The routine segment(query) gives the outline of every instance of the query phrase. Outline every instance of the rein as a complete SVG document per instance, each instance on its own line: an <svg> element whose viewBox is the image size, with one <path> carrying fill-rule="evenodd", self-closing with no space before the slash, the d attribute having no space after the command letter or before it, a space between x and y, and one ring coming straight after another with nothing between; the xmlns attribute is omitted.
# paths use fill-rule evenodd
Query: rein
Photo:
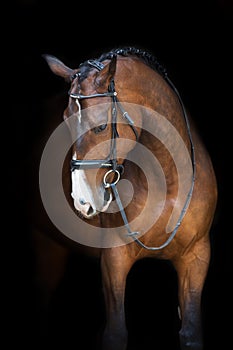
<svg viewBox="0 0 233 350"><path fill-rule="evenodd" d="M117 109L118 107L122 115L132 129L136 137L136 142L138 139L138 134L136 129L134 126L134 122L122 106L117 97L117 93L115 90L114 78L111 81L107 92L88 95L76 94L69 92L69 96L74 99L75 99L79 107L79 111L81 114L81 108L79 100L100 97L112 97L111 114L112 136L109 157L102 160L79 160L71 159L71 171L83 169L106 168L111 169L106 172L103 182L105 188L111 188L116 200L123 221L127 232L127 236L133 237L134 241L139 244L142 248L153 251L162 249L168 245L173 240L186 212L186 210L191 199L194 187L196 170L195 153L188 117L182 100L178 91L167 75L165 70L159 71L159 72L167 82L176 94L181 105L186 125L191 147L191 159L193 171L192 178L192 182L185 202L175 227L166 241L162 245L154 247L145 245L136 237L140 232L132 232L116 185L119 181L124 168L122 164L117 164L116 145L116 140L119 136L117 130ZM102 63L96 60L88 60L86 63L100 71L105 67ZM114 173L116 177L111 183L107 181L108 177L111 173ZM81 73L76 73L73 79L79 79Z"/></svg>

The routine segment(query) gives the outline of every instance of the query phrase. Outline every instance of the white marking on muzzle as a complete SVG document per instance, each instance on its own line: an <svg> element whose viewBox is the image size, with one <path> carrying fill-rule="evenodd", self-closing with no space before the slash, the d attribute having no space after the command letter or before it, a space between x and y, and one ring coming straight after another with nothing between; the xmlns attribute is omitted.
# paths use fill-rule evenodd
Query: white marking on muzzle
<svg viewBox="0 0 233 350"><path fill-rule="evenodd" d="M94 215L96 213L96 209L92 192L87 180L86 176L85 171L81 169L82 170L76 170L72 171L72 191L71 196L72 196L74 200L74 204L75 208L83 214L87 218Z"/></svg>
<svg viewBox="0 0 233 350"><path fill-rule="evenodd" d="M96 193L96 198L94 197L93 190L90 185L87 178L85 171L82 169L74 169L71 174L72 186L72 190L71 195L74 200L74 206L83 216L87 218L91 218L99 212L105 212L108 208L112 200L112 194L110 193L107 201L104 200L105 190L104 186L100 186L95 189ZM72 159L78 159L75 154Z"/></svg>

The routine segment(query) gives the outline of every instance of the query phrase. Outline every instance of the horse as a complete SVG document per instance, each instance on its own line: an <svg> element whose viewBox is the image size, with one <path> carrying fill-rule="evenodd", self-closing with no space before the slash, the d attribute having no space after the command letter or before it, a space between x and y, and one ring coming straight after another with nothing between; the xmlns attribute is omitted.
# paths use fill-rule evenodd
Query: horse
<svg viewBox="0 0 233 350"><path fill-rule="evenodd" d="M125 293L127 276L135 263L146 258L154 258L171 262L177 275L179 310L181 325L179 332L180 349L185 350L203 350L203 333L201 303L203 289L208 271L211 255L210 234L217 203L217 183L212 161L192 118L187 110L177 89L169 77L167 71L150 52L134 47L123 47L113 49L97 58L85 60L76 68L70 68L55 56L47 54L43 56L52 72L68 84L67 95L62 104L63 118L44 148L39 173L41 202L48 219L44 221L36 209L36 214L40 229L51 235L52 239L49 244L43 243L43 254L39 255L43 273L55 266L53 277L43 282L53 291L65 267L64 261L74 242L100 261L103 291L106 311L106 324L102 335L101 350L127 350L128 334L125 310ZM44 264L45 256L53 260L53 265ZM62 244L56 245L57 236ZM67 242L68 249L64 248Z"/></svg>

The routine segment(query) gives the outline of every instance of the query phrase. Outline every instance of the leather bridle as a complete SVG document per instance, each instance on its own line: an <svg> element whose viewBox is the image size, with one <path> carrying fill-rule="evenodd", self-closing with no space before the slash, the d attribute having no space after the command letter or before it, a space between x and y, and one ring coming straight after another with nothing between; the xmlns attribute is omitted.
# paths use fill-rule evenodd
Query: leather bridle
<svg viewBox="0 0 233 350"><path fill-rule="evenodd" d="M131 231L129 223L116 186L124 169L122 164L118 164L116 150L116 140L119 136L117 130L117 112L119 108L122 115L132 129L136 137L136 142L138 139L138 133L134 125L134 123L117 98L117 93L115 90L115 86L114 79L111 80L107 92L87 95L77 94L69 92L69 96L77 101L80 109L79 101L85 99L101 97L111 97L112 101L111 106L111 116L112 136L109 156L105 159L99 160L85 160L71 159L71 171L82 169L107 168L110 169L104 176L103 183L105 188L111 188L113 192L123 220L125 227L127 231L127 235L132 237L142 248L149 250L159 250L167 246L175 236L178 229L183 219L191 199L194 187L196 170L195 155L194 147L192 139L188 117L183 102L177 89L168 77L165 69L163 69L158 71L171 87L176 94L178 98L182 108L185 121L190 142L191 150L191 159L193 171L192 178L192 182L183 207L175 227L166 241L162 245L154 247L148 246L143 243L136 237L139 233ZM96 60L88 60L87 62L89 66L93 67L100 71L104 68L104 65L100 62ZM111 173L115 173L116 176L111 183L108 180L108 175ZM73 78L75 79L79 79L81 73L76 73Z"/></svg>
<svg viewBox="0 0 233 350"><path fill-rule="evenodd" d="M108 87L108 91L103 93L99 93L87 95L77 94L69 92L69 96L77 101L85 99L95 98L100 97L111 97L112 101L111 106L111 123L112 131L111 144L109 156L105 159L99 160L81 160L71 159L71 170L87 169L100 168L106 168L111 169L114 171L119 170L121 173L123 169L123 165L117 163L116 144L116 139L119 137L117 129L117 115L119 110L124 119L125 119L134 132L137 142L138 138L138 133L134 125L134 121L130 118L129 114L125 111L122 105L119 101L117 97L117 93L115 90L115 83L113 78ZM95 60L90 60L86 62L100 71L105 67L102 63ZM79 73L74 75L74 79L79 79Z"/></svg>

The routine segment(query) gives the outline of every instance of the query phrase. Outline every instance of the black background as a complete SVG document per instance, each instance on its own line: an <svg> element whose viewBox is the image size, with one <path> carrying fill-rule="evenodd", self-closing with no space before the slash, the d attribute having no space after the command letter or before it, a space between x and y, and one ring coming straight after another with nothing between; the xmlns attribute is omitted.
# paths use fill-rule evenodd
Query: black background
<svg viewBox="0 0 233 350"><path fill-rule="evenodd" d="M30 244L30 234L27 223L27 211L24 199L28 184L27 163L34 140L45 123L40 109L43 102L63 89L63 82L52 74L41 55L45 53L53 54L73 68L86 59L94 58L114 47L135 46L149 50L164 64L198 126L212 159L218 181L219 199L215 220L211 232L212 258L203 295L204 301L204 322L206 350L218 346L223 350L231 343L232 307L231 212L231 179L230 172L231 158L230 149L232 113L231 107L232 95L232 40L233 8L231 0L205 1L162 1L149 4L145 2L129 4L116 2L100 2L19 0L10 4L7 13L7 25L2 32L5 44L2 56L7 62L7 94L6 101L7 111L2 136L10 135L5 152L6 156L7 182L9 213L4 231L8 238L6 262L3 266L8 278L6 285L7 299L6 306L7 344L16 343L30 349L36 348L37 340L36 300L31 282L33 271L33 255ZM169 264L158 261L141 261L130 272L126 298L128 323L130 334L130 349L178 349L177 336L179 325L176 309L176 277ZM99 265L95 261L76 256L71 259L67 273L54 298L51 313L51 350L63 343L65 349L93 349L104 318L104 314Z"/></svg>

